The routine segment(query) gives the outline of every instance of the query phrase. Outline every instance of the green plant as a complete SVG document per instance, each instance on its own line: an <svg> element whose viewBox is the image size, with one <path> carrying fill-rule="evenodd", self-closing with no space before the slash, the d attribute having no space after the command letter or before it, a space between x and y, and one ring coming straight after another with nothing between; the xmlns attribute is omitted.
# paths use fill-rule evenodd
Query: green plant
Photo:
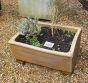
<svg viewBox="0 0 88 83"><path fill-rule="evenodd" d="M29 31L29 24L27 19L25 18L21 20L21 25L20 23L19 27L18 31L19 31L21 35L26 35Z"/></svg>
<svg viewBox="0 0 88 83"><path fill-rule="evenodd" d="M51 5L51 7L50 7L51 9L50 9L52 11L52 14L51 14L51 21L52 21L51 29L52 29L52 37L54 32L53 32L54 30L53 29L55 27L54 24L56 24L60 18L60 17L64 16L67 12L69 10L68 0L66 1L66 0L53 0L53 2L50 4ZM53 3L53 4L52 4ZM53 6L52 6L53 5Z"/></svg>
<svg viewBox="0 0 88 83"><path fill-rule="evenodd" d="M26 42L33 45L34 46L41 47L43 45L39 43L41 42L38 41L37 34L38 36L41 30L40 26L38 24L38 20L37 19L25 18L23 20L22 18L21 24L19 26L19 30L20 34L25 36L26 38Z"/></svg>
<svg viewBox="0 0 88 83"><path fill-rule="evenodd" d="M66 37L70 38L72 37L76 34L74 33L70 31L66 33L65 36L68 36Z"/></svg>
<svg viewBox="0 0 88 83"><path fill-rule="evenodd" d="M37 46L41 45L40 44L38 40L36 35L33 35L30 39L30 43L35 46L39 45Z"/></svg>
<svg viewBox="0 0 88 83"><path fill-rule="evenodd" d="M38 23L38 19L37 18L31 19L29 16L28 21L29 19L29 25L30 29L29 27L30 33L30 35L37 34L39 34L41 30L41 28Z"/></svg>
<svg viewBox="0 0 88 83"><path fill-rule="evenodd" d="M19 30L20 34L25 35L30 34L31 35L35 34L39 34L41 30L41 28L38 23L38 21L35 17L35 19L32 19L28 17L29 18L23 18L19 26L18 32Z"/></svg>
<svg viewBox="0 0 88 83"><path fill-rule="evenodd" d="M32 35L32 36L27 35L26 37L27 41L28 42L32 45L34 46L41 47L41 45L39 41L38 42L38 37L36 35Z"/></svg>

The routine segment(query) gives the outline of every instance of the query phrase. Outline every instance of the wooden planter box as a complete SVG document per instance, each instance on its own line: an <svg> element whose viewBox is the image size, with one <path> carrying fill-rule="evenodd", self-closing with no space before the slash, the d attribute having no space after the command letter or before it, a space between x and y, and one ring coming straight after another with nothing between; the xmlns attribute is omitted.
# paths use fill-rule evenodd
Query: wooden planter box
<svg viewBox="0 0 88 83"><path fill-rule="evenodd" d="M76 33L74 39L73 39L71 47L69 52L62 52L54 51L42 48L37 47L30 45L25 44L23 43L17 42L14 40L18 37L19 33L18 33L10 39L9 43L12 51L14 55L16 58L16 59L25 61L40 65L48 67L55 69L64 71L68 72L72 72L75 65L77 58L78 53L79 55L80 46L81 30L80 28L76 27L67 26L63 26L57 24L57 25L54 26L58 26L63 28L61 29L66 29L66 30L75 32ZM40 25L43 26L49 26L52 24L48 23L39 22Z"/></svg>

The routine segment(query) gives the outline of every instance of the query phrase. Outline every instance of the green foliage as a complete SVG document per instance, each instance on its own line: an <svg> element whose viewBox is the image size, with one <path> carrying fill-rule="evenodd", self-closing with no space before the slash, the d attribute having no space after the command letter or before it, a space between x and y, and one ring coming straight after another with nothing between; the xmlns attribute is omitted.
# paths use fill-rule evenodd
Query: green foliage
<svg viewBox="0 0 88 83"><path fill-rule="evenodd" d="M67 16L69 20L76 22L76 21L78 18L77 19L79 12L77 9L78 9L78 5L77 7L76 4L74 6L71 2L70 4L70 0L53 0L53 8L52 6L50 10L52 10L51 20L52 22L52 27L51 25L52 32L52 36L54 32L53 33L54 23L55 25L58 21L59 23L59 19L64 16Z"/></svg>
<svg viewBox="0 0 88 83"><path fill-rule="evenodd" d="M19 26L18 32L19 30L20 34L24 35L28 34L32 35L35 34L39 34L41 30L40 26L38 24L38 20L36 19L27 18L29 19L25 18L23 18Z"/></svg>
<svg viewBox="0 0 88 83"><path fill-rule="evenodd" d="M21 20L21 24L19 25L19 29L17 30L21 33L19 34L26 35L28 33L29 29L29 25L28 20L24 18L24 19Z"/></svg>
<svg viewBox="0 0 88 83"><path fill-rule="evenodd" d="M39 34L41 30L41 29L38 23L38 19L36 18L33 19L29 18L28 18L29 22L29 25L30 29L29 27L30 31L30 35L37 34Z"/></svg>
<svg viewBox="0 0 88 83"><path fill-rule="evenodd" d="M19 26L19 31L21 35L25 35L26 37L27 42L26 40L26 42L33 45L34 46L41 47L42 46L38 40L37 35L40 33L41 29L39 25L38 24L38 20L37 19L33 19L29 18L28 19L24 18L23 20L22 18L21 24Z"/></svg>
<svg viewBox="0 0 88 83"><path fill-rule="evenodd" d="M33 36L26 36L27 42L28 42L32 45L34 46L41 47L42 46L38 40L38 37L35 35L31 35Z"/></svg>
<svg viewBox="0 0 88 83"><path fill-rule="evenodd" d="M27 43L31 44L30 43L30 35L28 33L26 36Z"/></svg>
<svg viewBox="0 0 88 83"><path fill-rule="evenodd" d="M76 34L74 33L70 31L68 32L64 35L70 38L74 36Z"/></svg>

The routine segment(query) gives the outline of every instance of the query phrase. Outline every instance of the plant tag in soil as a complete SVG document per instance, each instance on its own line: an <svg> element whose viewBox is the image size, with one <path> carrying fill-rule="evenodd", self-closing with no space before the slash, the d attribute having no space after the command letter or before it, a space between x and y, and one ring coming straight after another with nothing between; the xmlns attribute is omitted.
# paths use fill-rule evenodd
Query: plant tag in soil
<svg viewBox="0 0 88 83"><path fill-rule="evenodd" d="M45 47L52 48L54 45L54 43L46 41L44 44Z"/></svg>

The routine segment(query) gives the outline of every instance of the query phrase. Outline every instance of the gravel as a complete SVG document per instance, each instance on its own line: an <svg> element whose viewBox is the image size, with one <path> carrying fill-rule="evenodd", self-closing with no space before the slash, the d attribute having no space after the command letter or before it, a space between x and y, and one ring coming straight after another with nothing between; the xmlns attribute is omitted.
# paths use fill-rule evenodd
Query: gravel
<svg viewBox="0 0 88 83"><path fill-rule="evenodd" d="M21 61L17 61L13 55L10 49L8 42L9 40L17 31L18 24L20 23L20 17L15 16L17 15L16 10L17 12L17 0L1 0L2 2L3 12L1 17L0 15L0 83L88 83L88 21L84 22L83 24L77 23L76 23L73 21L66 21L67 19L63 21L58 22L61 24L63 24L61 23L76 26L83 27L82 29L81 46L79 57L77 59L77 63L75 67L74 72L72 74L68 74L68 73L52 69L46 67L40 66L30 63L25 63ZM85 19L83 21L87 19L88 17L88 12L84 10L81 7L81 18Z"/></svg>

